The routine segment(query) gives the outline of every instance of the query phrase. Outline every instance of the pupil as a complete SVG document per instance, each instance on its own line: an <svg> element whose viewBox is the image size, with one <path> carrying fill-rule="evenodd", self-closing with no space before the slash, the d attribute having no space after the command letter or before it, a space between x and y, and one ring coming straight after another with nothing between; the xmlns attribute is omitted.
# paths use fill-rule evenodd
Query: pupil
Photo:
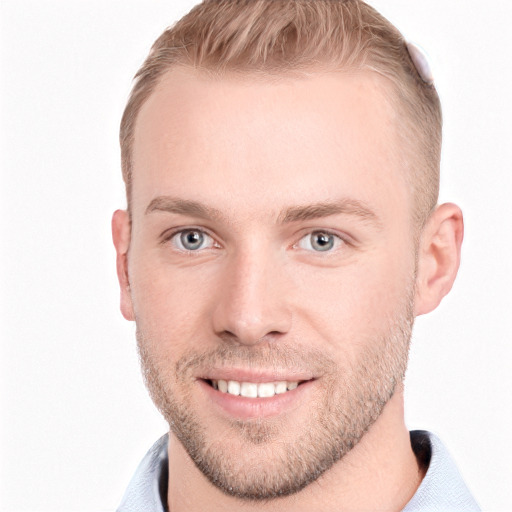
<svg viewBox="0 0 512 512"><path fill-rule="evenodd" d="M190 231L182 234L181 239L183 246L187 249L196 249L201 246L204 237L201 232L195 231Z"/></svg>
<svg viewBox="0 0 512 512"><path fill-rule="evenodd" d="M332 248L334 244L334 236L324 233L318 233L313 235L313 242L312 244L314 248L320 251L324 251L328 250Z"/></svg>

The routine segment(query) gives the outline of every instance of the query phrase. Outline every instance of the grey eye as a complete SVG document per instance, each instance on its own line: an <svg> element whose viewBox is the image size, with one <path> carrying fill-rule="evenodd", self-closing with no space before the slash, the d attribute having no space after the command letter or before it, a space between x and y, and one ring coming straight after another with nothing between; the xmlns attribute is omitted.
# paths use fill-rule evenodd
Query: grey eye
<svg viewBox="0 0 512 512"><path fill-rule="evenodd" d="M332 249L342 241L338 236L327 232L321 231L314 231L301 239L298 245L303 249L310 250L318 252L326 252Z"/></svg>
<svg viewBox="0 0 512 512"><path fill-rule="evenodd" d="M334 245L334 236L326 233L319 232L311 233L311 244L314 249L320 251L326 251L331 249Z"/></svg>
<svg viewBox="0 0 512 512"><path fill-rule="evenodd" d="M213 246L213 239L205 233L196 229L188 229L175 234L172 239L173 244L179 249L183 251L195 251Z"/></svg>
<svg viewBox="0 0 512 512"><path fill-rule="evenodd" d="M187 231L180 234L180 240L184 248L188 250L195 250L201 247L203 242L204 238L203 234L197 231Z"/></svg>

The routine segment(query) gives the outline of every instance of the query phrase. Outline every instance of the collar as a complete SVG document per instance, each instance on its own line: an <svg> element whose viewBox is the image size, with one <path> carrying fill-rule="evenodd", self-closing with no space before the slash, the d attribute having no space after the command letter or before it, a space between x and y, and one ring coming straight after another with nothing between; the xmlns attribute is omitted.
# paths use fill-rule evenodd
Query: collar
<svg viewBox="0 0 512 512"><path fill-rule="evenodd" d="M472 496L449 453L438 437L431 433L419 430L410 432L412 449L420 462L428 467L427 472L415 494L406 506L401 512L479 512L480 508Z"/></svg>
<svg viewBox="0 0 512 512"><path fill-rule="evenodd" d="M131 480L121 503L116 512L167 512L168 464L168 454L167 450L168 442L168 433L155 442L140 463L134 475Z"/></svg>

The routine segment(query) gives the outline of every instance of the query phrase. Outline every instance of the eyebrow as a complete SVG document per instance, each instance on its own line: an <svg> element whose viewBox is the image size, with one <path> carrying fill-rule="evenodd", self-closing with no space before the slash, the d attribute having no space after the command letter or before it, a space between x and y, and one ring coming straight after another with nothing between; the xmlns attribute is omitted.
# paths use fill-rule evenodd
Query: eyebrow
<svg viewBox="0 0 512 512"><path fill-rule="evenodd" d="M159 196L151 201L146 209L145 213L148 214L155 211L160 211L177 214L191 216L206 219L222 220L223 216L221 211L196 201L188 200L166 196Z"/></svg>
<svg viewBox="0 0 512 512"><path fill-rule="evenodd" d="M344 198L337 201L331 202L324 202L302 206L295 206L288 208L281 213L278 218L278 223L288 223L326 217L333 215L348 215L358 217L363 220L380 223L376 213L360 201L351 199Z"/></svg>
<svg viewBox="0 0 512 512"><path fill-rule="evenodd" d="M336 215L349 215L375 224L380 225L380 221L376 213L361 201L347 198L343 198L338 201L314 203L314 204L294 206L286 208L278 215L277 224L284 224L321 218ZM159 196L151 201L146 209L145 213L148 214L152 212L159 211L201 218L207 220L216 220L221 221L225 219L222 211L197 201L189 200L167 196Z"/></svg>

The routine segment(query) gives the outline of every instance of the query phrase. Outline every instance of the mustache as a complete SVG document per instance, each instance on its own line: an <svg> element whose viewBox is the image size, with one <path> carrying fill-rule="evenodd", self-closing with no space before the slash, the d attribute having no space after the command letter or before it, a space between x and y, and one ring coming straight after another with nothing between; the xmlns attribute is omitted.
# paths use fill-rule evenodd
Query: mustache
<svg viewBox="0 0 512 512"><path fill-rule="evenodd" d="M260 346L231 345L218 347L205 352L197 352L192 350L184 354L175 364L176 375L183 375L220 368L242 366L250 369L285 370L294 369L298 371L306 371L325 374L336 370L337 366L335 362L318 349L311 349L283 344L276 345L272 344L264 344Z"/></svg>

